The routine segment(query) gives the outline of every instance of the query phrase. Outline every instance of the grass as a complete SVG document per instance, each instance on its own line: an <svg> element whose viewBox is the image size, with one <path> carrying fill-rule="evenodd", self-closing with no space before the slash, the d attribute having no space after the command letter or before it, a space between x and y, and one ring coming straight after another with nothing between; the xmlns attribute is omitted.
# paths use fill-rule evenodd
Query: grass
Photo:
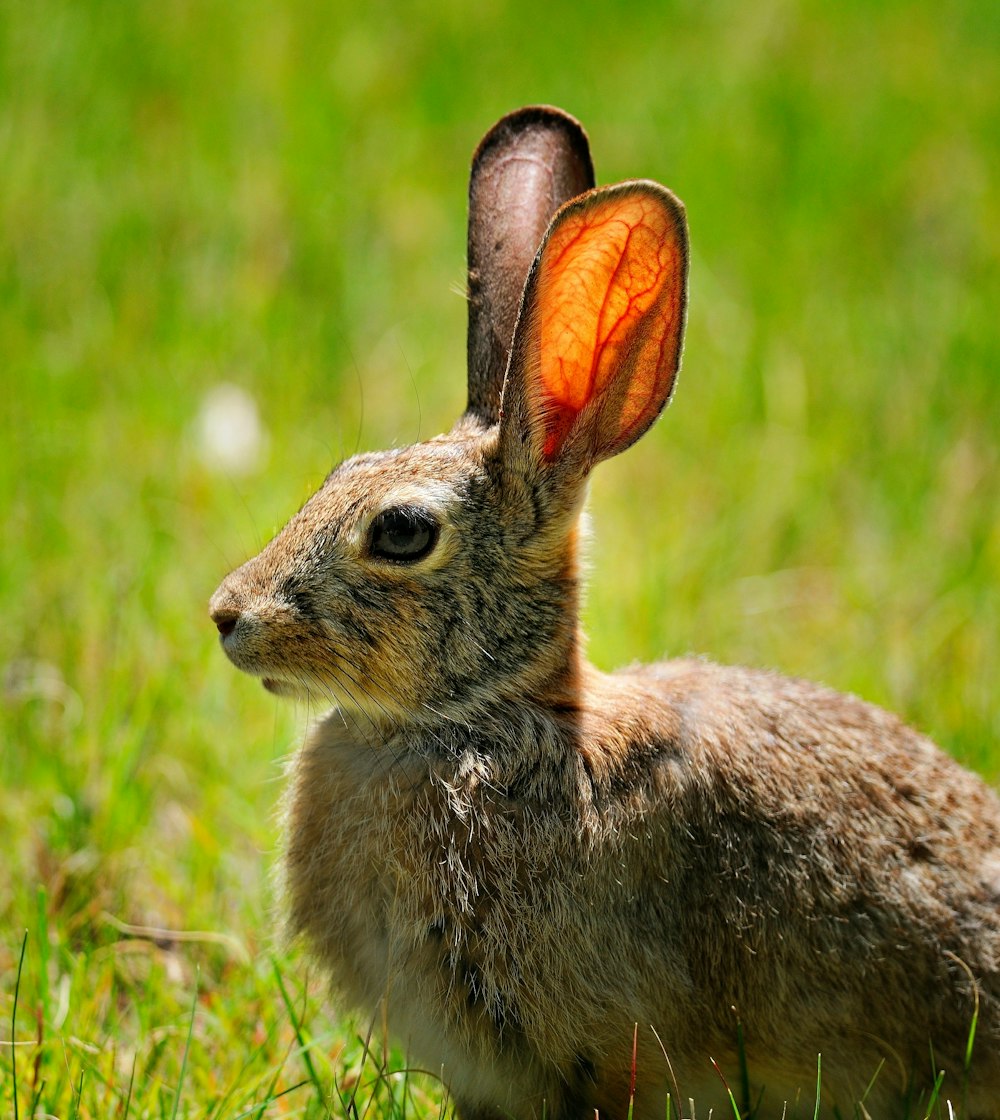
<svg viewBox="0 0 1000 1120"><path fill-rule="evenodd" d="M0 1111L26 1117L439 1116L445 1106L433 1079L383 1074L381 1043L366 1045L369 1025L337 1022L313 970L278 938L271 884L282 761L299 737L303 712L277 704L224 663L204 606L221 575L260 546L343 453L426 436L449 425L462 403L465 174L474 142L503 111L534 100L563 104L589 126L601 182L639 175L665 181L687 201L694 252L687 354L675 403L651 435L594 479L594 580L586 609L594 659L603 666L693 650L822 679L896 709L990 779L1000 773L1000 516L1000 267L1000 191L995 139L1000 133L1000 8L987 2L637 1L618 11L608 5L424 2L352 6L54 0L0 3L0 618L0 1014L16 1044L0 1047ZM271 455L243 474L215 470L200 449L196 423L207 393L221 382L236 383L260 406Z"/></svg>

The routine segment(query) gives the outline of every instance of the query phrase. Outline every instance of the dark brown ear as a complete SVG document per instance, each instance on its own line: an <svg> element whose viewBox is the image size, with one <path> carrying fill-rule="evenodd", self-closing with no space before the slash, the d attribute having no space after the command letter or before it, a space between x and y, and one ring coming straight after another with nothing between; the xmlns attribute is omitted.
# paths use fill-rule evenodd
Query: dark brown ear
<svg viewBox="0 0 1000 1120"><path fill-rule="evenodd" d="M468 258L468 413L487 426L498 421L500 397L514 330L526 277L553 214L562 204L594 186L594 175L587 138L579 123L561 110L545 106L526 107L503 118L486 134L473 157L469 194Z"/></svg>

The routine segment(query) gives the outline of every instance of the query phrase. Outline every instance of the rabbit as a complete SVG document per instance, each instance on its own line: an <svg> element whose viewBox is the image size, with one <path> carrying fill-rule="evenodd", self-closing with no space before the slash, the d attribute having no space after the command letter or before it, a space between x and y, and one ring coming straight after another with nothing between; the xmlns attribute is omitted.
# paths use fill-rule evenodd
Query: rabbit
<svg viewBox="0 0 1000 1120"><path fill-rule="evenodd" d="M443 1078L462 1120L693 1117L865 1116L901 1120L929 1100L942 1070L941 1094L974 1120L1000 1119L1000 801L983 782L888 712L815 684L692 658L604 673L587 662L579 620L583 506L590 469L638 440L670 400L679 364L686 306L687 232L683 206L664 186L641 180L596 189L586 133L570 115L546 106L515 111L489 130L472 159L468 235L468 406L451 431L421 444L348 458L265 548L224 580L209 604L227 657L271 692L329 706L288 768L282 886L290 931L306 940L345 1004L381 1020L414 1061Z"/></svg>

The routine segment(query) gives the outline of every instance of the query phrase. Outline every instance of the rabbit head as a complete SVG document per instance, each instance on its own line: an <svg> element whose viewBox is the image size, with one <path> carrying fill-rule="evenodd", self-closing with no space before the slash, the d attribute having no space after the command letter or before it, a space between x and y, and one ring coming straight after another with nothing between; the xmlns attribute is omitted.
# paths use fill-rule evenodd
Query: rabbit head
<svg viewBox="0 0 1000 1120"><path fill-rule="evenodd" d="M594 191L586 139L578 123L555 109L531 108L505 118L485 137L474 158L470 190L469 259L468 406L451 433L411 447L355 457L341 464L263 552L230 575L214 595L210 608L229 658L275 693L314 697L380 721L463 718L500 698L527 696L557 704L573 689L580 645L577 620L577 534L586 479L593 465L630 445L655 420L671 395L679 360L685 307L686 235L682 206L663 186L640 180Z"/></svg>

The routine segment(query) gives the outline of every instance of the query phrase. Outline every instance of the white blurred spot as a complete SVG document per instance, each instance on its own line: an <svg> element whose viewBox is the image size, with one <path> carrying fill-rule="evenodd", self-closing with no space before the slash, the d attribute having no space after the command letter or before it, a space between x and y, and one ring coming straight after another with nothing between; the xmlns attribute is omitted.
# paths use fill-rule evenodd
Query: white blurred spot
<svg viewBox="0 0 1000 1120"><path fill-rule="evenodd" d="M195 423L194 432L198 454L205 465L211 470L232 475L245 475L257 470L262 464L267 454L268 436L262 424L256 402L245 389L230 383L219 383L208 390L204 397Z"/></svg>
<svg viewBox="0 0 1000 1120"><path fill-rule="evenodd" d="M79 694L67 685L58 667L50 663L39 660L26 658L12 661L0 667L0 700L12 706L39 702L47 712L47 717L60 722L64 730L77 727L81 721L84 709L83 702Z"/></svg>

